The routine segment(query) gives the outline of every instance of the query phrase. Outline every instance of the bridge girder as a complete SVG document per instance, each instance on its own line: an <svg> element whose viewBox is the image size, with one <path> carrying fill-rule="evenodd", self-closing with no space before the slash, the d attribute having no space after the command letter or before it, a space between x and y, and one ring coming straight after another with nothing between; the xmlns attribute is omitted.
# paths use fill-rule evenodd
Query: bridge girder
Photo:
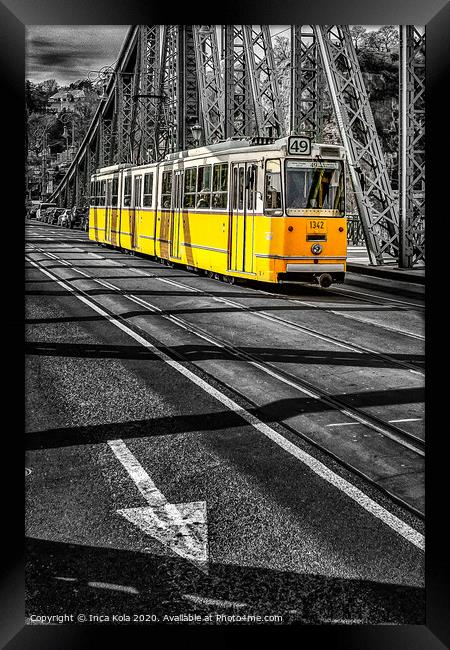
<svg viewBox="0 0 450 650"><path fill-rule="evenodd" d="M98 109L77 155L52 197L74 202L87 197L90 175L97 167L126 162L135 164L162 159L167 153L232 137L249 137L255 135L283 136L284 122L279 100L279 89L269 26L222 25L222 71L220 65L216 26L143 25L131 27L105 91L106 97ZM413 26L401 27L400 52L401 83L399 174L400 207L392 189L364 82L348 26L325 25L315 26L302 25L291 27L291 131L304 133L321 140L323 127L323 94L327 87L333 105L342 142L346 149L350 173L370 261L380 265L391 259L398 259L401 265L410 266L425 258L424 247L424 35ZM198 121L203 129L202 142L194 142L191 128Z"/></svg>

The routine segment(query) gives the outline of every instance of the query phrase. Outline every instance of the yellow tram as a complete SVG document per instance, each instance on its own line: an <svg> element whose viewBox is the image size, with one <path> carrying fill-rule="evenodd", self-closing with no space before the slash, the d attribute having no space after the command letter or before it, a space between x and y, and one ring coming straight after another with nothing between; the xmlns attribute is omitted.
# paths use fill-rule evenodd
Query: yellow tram
<svg viewBox="0 0 450 650"><path fill-rule="evenodd" d="M300 281L318 283L322 286L343 281L346 269L347 240L345 206L344 148L336 145L313 143L304 136L291 136L274 141L264 138L233 140L168 155L162 162L137 166L122 164L100 169L92 176L89 218L89 238L94 241L137 252L218 275L231 282L238 278L272 282Z"/></svg>

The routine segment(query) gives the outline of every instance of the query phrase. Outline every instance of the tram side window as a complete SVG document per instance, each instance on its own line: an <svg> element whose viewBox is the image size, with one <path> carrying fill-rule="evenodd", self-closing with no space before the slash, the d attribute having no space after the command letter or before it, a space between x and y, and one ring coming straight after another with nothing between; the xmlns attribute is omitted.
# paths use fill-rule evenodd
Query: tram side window
<svg viewBox="0 0 450 650"><path fill-rule="evenodd" d="M146 207L152 206L153 175L153 173L148 173L144 175L144 189L143 202L143 206Z"/></svg>
<svg viewBox="0 0 450 650"><path fill-rule="evenodd" d="M257 169L256 165L250 165L247 169L247 207L249 211L254 211L256 207L256 200L257 178Z"/></svg>
<svg viewBox="0 0 450 650"><path fill-rule="evenodd" d="M196 202L196 188L197 168L186 168L184 176L184 195L183 206L188 207L195 208Z"/></svg>
<svg viewBox="0 0 450 650"><path fill-rule="evenodd" d="M107 181L103 180L99 182L99 188L98 205L103 206L105 206L106 200L106 182Z"/></svg>
<svg viewBox="0 0 450 650"><path fill-rule="evenodd" d="M118 205L118 178L116 177L117 178L113 178L112 184L111 197L111 203L112 207L117 207Z"/></svg>
<svg viewBox="0 0 450 650"><path fill-rule="evenodd" d="M244 195L244 179L245 171L243 167L240 167L238 171L239 171L238 190L238 208L239 210L243 210Z"/></svg>
<svg viewBox="0 0 450 650"><path fill-rule="evenodd" d="M281 164L280 160L273 159L275 160L267 160L266 164L265 179L265 213L280 215L282 214L281 181Z"/></svg>
<svg viewBox="0 0 450 650"><path fill-rule="evenodd" d="M197 183L197 199L196 208L210 208L211 204L211 165L207 166L202 166L198 168Z"/></svg>
<svg viewBox="0 0 450 650"><path fill-rule="evenodd" d="M212 200L212 208L223 209L227 208L228 184L228 164L219 163L213 166Z"/></svg>
<svg viewBox="0 0 450 650"><path fill-rule="evenodd" d="M163 172L162 179L161 198L161 202L162 208L170 208L172 201L172 171Z"/></svg>
<svg viewBox="0 0 450 650"><path fill-rule="evenodd" d="M141 207L141 198L142 178L141 176L137 176L134 180L134 194L133 203L134 207Z"/></svg>
<svg viewBox="0 0 450 650"><path fill-rule="evenodd" d="M95 206L96 204L96 189L95 191L96 185L95 181L91 181L90 186L90 204L91 206Z"/></svg>
<svg viewBox="0 0 450 650"><path fill-rule="evenodd" d="M128 208L131 204L131 176L126 176L124 179L124 185L123 202L123 206Z"/></svg>

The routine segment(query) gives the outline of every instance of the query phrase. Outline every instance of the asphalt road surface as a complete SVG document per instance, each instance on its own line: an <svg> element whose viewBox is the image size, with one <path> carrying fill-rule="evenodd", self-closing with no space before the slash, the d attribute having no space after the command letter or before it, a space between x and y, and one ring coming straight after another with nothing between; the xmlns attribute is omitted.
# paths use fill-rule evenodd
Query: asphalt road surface
<svg viewBox="0 0 450 650"><path fill-rule="evenodd" d="M330 288L232 285L89 242L86 233L26 222L26 346L27 350L26 521L27 538L26 613L29 624L53 623L58 616L71 623L197 624L238 623L424 623L423 435L424 315L422 299L348 285Z"/></svg>

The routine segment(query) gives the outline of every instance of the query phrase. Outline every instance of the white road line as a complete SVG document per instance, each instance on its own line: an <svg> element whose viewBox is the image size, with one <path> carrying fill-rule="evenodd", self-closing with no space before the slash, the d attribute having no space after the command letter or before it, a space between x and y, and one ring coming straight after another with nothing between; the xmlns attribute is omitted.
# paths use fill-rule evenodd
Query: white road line
<svg viewBox="0 0 450 650"><path fill-rule="evenodd" d="M68 284L60 280L56 276L40 266L32 260L27 259L35 266L61 286L73 293L75 297L101 315L144 347L150 350L168 365L187 378L229 409L238 414L247 422L276 444L303 463L324 480L338 489L360 506L385 524L419 549L424 551L425 545L425 536L391 513L352 484L335 473L321 462L286 439L283 436L215 388L160 350L115 317L106 312L94 302L79 294Z"/></svg>
<svg viewBox="0 0 450 650"><path fill-rule="evenodd" d="M204 604L214 606L229 608L243 608L248 607L247 603L210 598L193 594L183 594L182 598L193 602L197 604Z"/></svg>
<svg viewBox="0 0 450 650"><path fill-rule="evenodd" d="M112 583L108 583L91 581L87 582L87 586L95 588L106 589L116 591L133 594L139 594L139 591L135 588L130 586L114 584Z"/></svg>
<svg viewBox="0 0 450 650"><path fill-rule="evenodd" d="M348 422L346 423L334 423L326 425L328 427L345 426L354 425L358 425L361 423L357 422Z"/></svg>
<svg viewBox="0 0 450 650"><path fill-rule="evenodd" d="M167 501L163 494L160 492L147 473L127 447L122 440L109 440L108 444L116 456L128 473L142 495L151 506L161 506L166 505Z"/></svg>
<svg viewBox="0 0 450 650"><path fill-rule="evenodd" d="M408 422L419 421L422 419L420 418L404 418L406 419L402 419L390 420L387 422L391 423L395 423ZM327 427L346 426L358 424L358 422L345 422L343 423L334 423L326 425Z"/></svg>

